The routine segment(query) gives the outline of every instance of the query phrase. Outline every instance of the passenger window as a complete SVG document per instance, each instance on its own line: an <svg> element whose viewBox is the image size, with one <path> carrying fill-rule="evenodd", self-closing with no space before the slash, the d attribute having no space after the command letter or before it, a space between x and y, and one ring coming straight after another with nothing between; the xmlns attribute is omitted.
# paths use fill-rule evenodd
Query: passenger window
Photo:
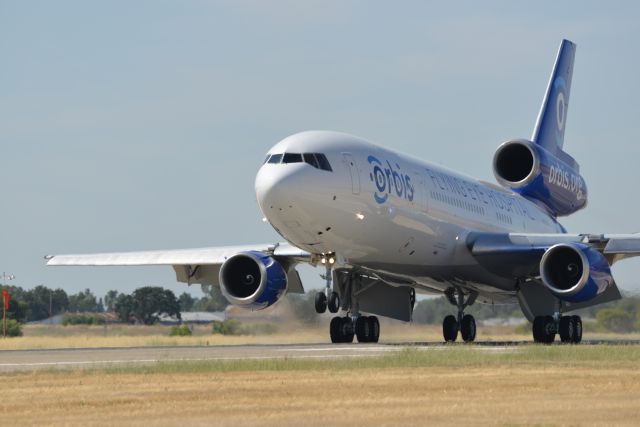
<svg viewBox="0 0 640 427"><path fill-rule="evenodd" d="M324 154L320 153L315 153L316 158L321 169L328 171L332 171L332 169L328 160Z"/></svg>
<svg viewBox="0 0 640 427"><path fill-rule="evenodd" d="M309 164L315 168L319 168L319 165L314 154L312 153L306 153L302 156L304 157L304 161Z"/></svg>
<svg viewBox="0 0 640 427"><path fill-rule="evenodd" d="M268 163L273 164L277 164L281 162L283 155L281 154L273 154L269 159Z"/></svg>
<svg viewBox="0 0 640 427"><path fill-rule="evenodd" d="M283 163L297 163L302 162L302 155L298 153L285 153L283 159Z"/></svg>

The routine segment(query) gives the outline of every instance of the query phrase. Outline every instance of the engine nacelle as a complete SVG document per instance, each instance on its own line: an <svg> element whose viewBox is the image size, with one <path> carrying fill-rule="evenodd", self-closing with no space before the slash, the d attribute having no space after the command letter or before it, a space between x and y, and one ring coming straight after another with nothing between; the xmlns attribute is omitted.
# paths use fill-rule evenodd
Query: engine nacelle
<svg viewBox="0 0 640 427"><path fill-rule="evenodd" d="M540 272L543 283L554 295L562 300L570 302L582 302L590 300L602 293L614 283L609 264L604 256L599 252L586 245L578 243L570 244L557 244L548 249L543 256L540 263Z"/></svg>
<svg viewBox="0 0 640 427"><path fill-rule="evenodd" d="M494 175L501 185L527 198L544 204L554 215L562 216L571 214L585 207L587 202L587 188L584 180L578 172L577 163L566 153L559 151L557 156L551 153L539 145L527 140L519 139L505 142L499 146L494 156L493 163Z"/></svg>
<svg viewBox="0 0 640 427"><path fill-rule="evenodd" d="M253 310L261 310L272 305L285 295L287 290L287 276L283 267L273 258L260 252L250 251L236 254L225 261L222 265L219 272L219 280L221 291L230 304Z"/></svg>

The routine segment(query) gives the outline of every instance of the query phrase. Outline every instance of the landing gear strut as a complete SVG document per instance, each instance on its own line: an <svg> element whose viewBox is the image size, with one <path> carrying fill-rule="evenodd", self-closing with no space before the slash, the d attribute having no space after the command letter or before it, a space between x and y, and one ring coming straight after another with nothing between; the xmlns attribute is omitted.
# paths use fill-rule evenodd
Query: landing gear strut
<svg viewBox="0 0 640 427"><path fill-rule="evenodd" d="M444 293L451 304L456 306L458 310L457 317L453 315L447 315L443 321L443 337L446 342L455 342L459 331L464 342L474 342L476 335L476 323L474 317L468 314L464 315L464 309L469 306L473 305L477 297L477 292L470 292L465 301L465 296L460 288L451 288Z"/></svg>
<svg viewBox="0 0 640 427"><path fill-rule="evenodd" d="M315 300L315 311L320 314L325 312L328 308L331 313L338 313L340 306L340 299L338 293L331 290L332 274L331 264L327 262L326 267L325 281L326 280L324 291L316 293Z"/></svg>
<svg viewBox="0 0 640 427"><path fill-rule="evenodd" d="M561 342L566 343L572 343L576 344L581 342L582 338L582 322L580 316L561 316L558 311L555 316L536 316L533 323L533 337L535 342L549 344L555 340L556 333L560 335Z"/></svg>
<svg viewBox="0 0 640 427"><path fill-rule="evenodd" d="M320 295L325 296L325 309L328 308L330 312L335 313L341 308L346 312L346 316L342 317L339 316L332 318L330 325L330 335L332 343L352 343L355 335L359 343L373 343L378 342L380 331L380 325L377 316L365 316L360 314L357 295L357 291L360 287L360 279L358 275L354 273L347 273L344 282L339 280L338 287L340 294L334 291L330 292L332 275L331 274L331 268L327 265L326 284L325 293L319 293L316 297L316 301L324 299ZM343 296L343 302L339 296Z"/></svg>

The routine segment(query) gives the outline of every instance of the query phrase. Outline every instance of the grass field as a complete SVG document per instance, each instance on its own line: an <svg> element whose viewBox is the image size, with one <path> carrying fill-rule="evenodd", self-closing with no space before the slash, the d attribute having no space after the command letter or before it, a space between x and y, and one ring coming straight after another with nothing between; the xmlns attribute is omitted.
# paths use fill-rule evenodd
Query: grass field
<svg viewBox="0 0 640 427"><path fill-rule="evenodd" d="M637 425L640 414L640 346L543 346L529 345L506 352L491 353L464 346L453 346L440 350L421 351L409 348L397 354L376 358L325 361L287 360L186 362L87 370L20 373L3 375L4 394L0 406L1 422L10 425L233 425L353 425Z"/></svg>
<svg viewBox="0 0 640 427"><path fill-rule="evenodd" d="M169 326L142 326L122 325L92 326L28 325L24 327L24 336L4 340L0 338L0 350L17 349L86 348L144 346L204 346L213 345L256 344L323 343L329 341L328 322L317 325L299 328L286 324L279 325L277 333L270 335L257 335L227 336L211 334L211 326L195 326L194 336L180 337L169 337ZM382 321L380 341L384 343L442 342L442 327L435 325L421 325ZM532 341L530 333L516 333L516 328L509 326L479 326L477 341ZM584 335L585 339L640 339L640 334L609 334L591 331L587 323Z"/></svg>

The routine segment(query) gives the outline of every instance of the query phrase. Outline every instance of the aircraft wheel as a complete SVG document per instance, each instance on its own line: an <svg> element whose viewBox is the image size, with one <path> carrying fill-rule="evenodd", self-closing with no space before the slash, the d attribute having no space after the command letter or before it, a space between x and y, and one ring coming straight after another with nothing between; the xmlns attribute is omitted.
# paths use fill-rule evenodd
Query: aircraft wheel
<svg viewBox="0 0 640 427"><path fill-rule="evenodd" d="M377 317L375 316L369 316L368 319L370 334L370 338L369 342L377 343L379 341L380 327L379 321Z"/></svg>
<svg viewBox="0 0 640 427"><path fill-rule="evenodd" d="M574 322L573 316L562 316L560 320L559 327L559 333L561 342L566 343L570 343L574 342L574 333L576 332Z"/></svg>
<svg viewBox="0 0 640 427"><path fill-rule="evenodd" d="M535 316L532 329L533 333L534 342L541 343L545 342L544 323L544 316Z"/></svg>
<svg viewBox="0 0 640 427"><path fill-rule="evenodd" d="M574 329L573 336L573 343L580 343L582 339L582 335L583 331L581 317L576 315L577 316L572 316L573 320L573 325Z"/></svg>
<svg viewBox="0 0 640 427"><path fill-rule="evenodd" d="M458 330L458 323L456 317L452 315L447 315L443 321L443 334L445 342L455 342L457 338Z"/></svg>
<svg viewBox="0 0 640 427"><path fill-rule="evenodd" d="M474 317L468 314L463 316L460 327L461 336L464 342L474 342L476 335L476 323Z"/></svg>
<svg viewBox="0 0 640 427"><path fill-rule="evenodd" d="M329 296L328 303L328 308L331 313L336 313L339 311L340 305L340 299L338 293L334 292L331 292Z"/></svg>
<svg viewBox="0 0 640 427"><path fill-rule="evenodd" d="M341 343L343 338L342 337L342 317L333 317L330 323L330 335L332 343Z"/></svg>
<svg viewBox="0 0 640 427"><path fill-rule="evenodd" d="M316 312L321 314L325 312L327 308L327 298L324 292L317 292L315 296L315 308Z"/></svg>
<svg viewBox="0 0 640 427"><path fill-rule="evenodd" d="M555 322L552 316L544 316L544 323L545 343L550 344L554 342L556 333L555 328Z"/></svg>
<svg viewBox="0 0 640 427"><path fill-rule="evenodd" d="M347 316L341 318L341 333L342 341L340 342L347 343L352 343L354 338L354 325L352 321L351 317Z"/></svg>
<svg viewBox="0 0 640 427"><path fill-rule="evenodd" d="M371 338L371 330L368 316L361 316L357 318L355 326L355 331L357 338L358 342L363 343L370 342Z"/></svg>

